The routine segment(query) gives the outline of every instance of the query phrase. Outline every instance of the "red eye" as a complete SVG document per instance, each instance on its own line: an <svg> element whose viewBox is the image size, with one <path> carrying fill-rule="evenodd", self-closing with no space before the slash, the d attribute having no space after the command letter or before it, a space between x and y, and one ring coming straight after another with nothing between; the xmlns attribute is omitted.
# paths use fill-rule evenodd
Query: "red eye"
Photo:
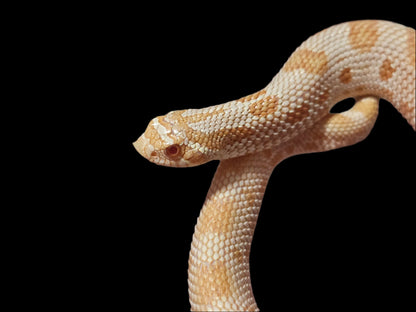
<svg viewBox="0 0 416 312"><path fill-rule="evenodd" d="M166 155L169 157L175 157L179 155L180 151L180 146L176 144L175 144L168 146L165 150Z"/></svg>

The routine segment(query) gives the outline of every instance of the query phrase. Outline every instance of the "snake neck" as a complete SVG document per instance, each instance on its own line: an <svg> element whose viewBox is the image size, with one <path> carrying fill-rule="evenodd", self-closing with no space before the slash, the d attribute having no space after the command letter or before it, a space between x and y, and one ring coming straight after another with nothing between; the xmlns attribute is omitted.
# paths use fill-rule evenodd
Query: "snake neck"
<svg viewBox="0 0 416 312"><path fill-rule="evenodd" d="M267 153L260 155L251 155L233 159L221 161L214 178L196 225L190 252L188 275L189 293L192 311L223 310L230 310L253 311L258 310L253 294L250 280L249 261L250 248L260 208L267 183L275 165L267 157Z"/></svg>

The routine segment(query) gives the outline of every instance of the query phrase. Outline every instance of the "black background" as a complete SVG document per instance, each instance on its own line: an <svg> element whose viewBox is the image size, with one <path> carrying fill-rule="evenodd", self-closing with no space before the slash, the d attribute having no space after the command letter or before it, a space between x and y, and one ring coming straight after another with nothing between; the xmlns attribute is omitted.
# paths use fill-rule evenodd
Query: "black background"
<svg viewBox="0 0 416 312"><path fill-rule="evenodd" d="M193 231L217 164L213 162L194 168L168 168L156 166L140 156L132 146L152 118L177 109L200 108L232 100L260 90L271 80L297 46L316 32L340 22L359 19L385 19L415 27L415 20L401 6L377 9L332 2L328 4L294 4L281 7L279 3L238 5L232 8L222 6L163 4L148 6L101 6L88 9L86 25L76 47L70 48L82 65L76 87L89 93L81 100L79 113L92 130L86 134L88 147L76 157L82 160L84 170L77 178L73 200L79 204L77 209L68 212L73 224L64 245L70 245L68 279L77 282L72 297L88 299L92 308L97 304L130 310L189 311L187 287L187 263ZM306 307L325 308L395 306L411 297L407 284L414 259L411 251L414 245L414 221L415 132L389 103L382 101L378 120L370 136L364 141L354 146L324 153L297 156L284 161L275 169L266 191L253 242L250 261L253 290L261 311L290 311Z"/></svg>

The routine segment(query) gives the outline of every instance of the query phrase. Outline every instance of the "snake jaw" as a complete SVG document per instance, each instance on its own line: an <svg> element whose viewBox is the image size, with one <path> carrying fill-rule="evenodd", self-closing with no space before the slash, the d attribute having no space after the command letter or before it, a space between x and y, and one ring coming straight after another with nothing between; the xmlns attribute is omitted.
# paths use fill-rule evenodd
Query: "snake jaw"
<svg viewBox="0 0 416 312"><path fill-rule="evenodd" d="M150 161L158 165L174 167L189 167L196 166L209 161L203 153L186 148L184 145L180 146L175 144L168 146L163 150L158 150L153 147L150 143L148 138L143 134L138 140L133 143L133 145L139 154ZM176 152L172 153L172 149L180 149Z"/></svg>

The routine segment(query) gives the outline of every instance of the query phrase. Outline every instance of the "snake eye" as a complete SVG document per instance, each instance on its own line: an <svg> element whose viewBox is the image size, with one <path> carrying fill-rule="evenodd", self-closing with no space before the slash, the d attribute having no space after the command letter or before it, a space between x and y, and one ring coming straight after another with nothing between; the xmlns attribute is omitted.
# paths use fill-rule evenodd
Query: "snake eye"
<svg viewBox="0 0 416 312"><path fill-rule="evenodd" d="M180 146L176 144L175 144L168 146L165 150L165 154L169 157L177 157L180 153Z"/></svg>

